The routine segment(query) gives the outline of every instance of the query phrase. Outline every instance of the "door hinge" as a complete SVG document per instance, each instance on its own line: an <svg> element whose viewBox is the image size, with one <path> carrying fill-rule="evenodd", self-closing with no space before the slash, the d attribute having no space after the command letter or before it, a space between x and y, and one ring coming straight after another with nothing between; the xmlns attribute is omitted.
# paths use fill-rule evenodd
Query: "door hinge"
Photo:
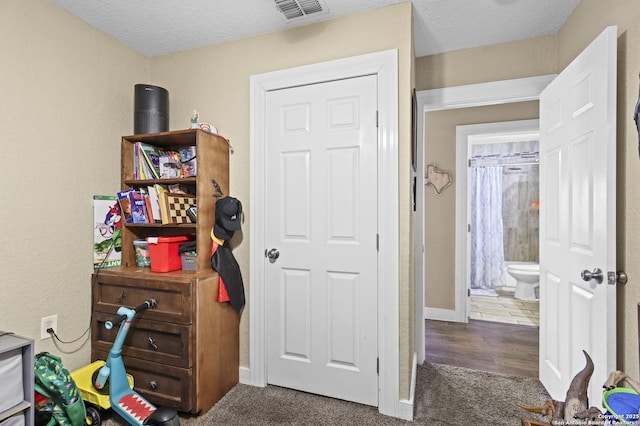
<svg viewBox="0 0 640 426"><path fill-rule="evenodd" d="M471 226L472 225L468 224L468 232L471 232Z"/></svg>
<svg viewBox="0 0 640 426"><path fill-rule="evenodd" d="M469 298L471 296L470 289L467 289L467 292L469 294L467 294Z"/></svg>
<svg viewBox="0 0 640 426"><path fill-rule="evenodd" d="M376 234L376 250L379 251L379 234Z"/></svg>
<svg viewBox="0 0 640 426"><path fill-rule="evenodd" d="M376 363L376 371L379 376L379 358L377 358Z"/></svg>
<svg viewBox="0 0 640 426"><path fill-rule="evenodd" d="M379 114L377 110L376 113L376 118L375 116L376 122L376 127L379 127L379 123L378 125L379 119Z"/></svg>
<svg viewBox="0 0 640 426"><path fill-rule="evenodd" d="M468 166L470 169L471 165L471 159L468 159Z"/></svg>

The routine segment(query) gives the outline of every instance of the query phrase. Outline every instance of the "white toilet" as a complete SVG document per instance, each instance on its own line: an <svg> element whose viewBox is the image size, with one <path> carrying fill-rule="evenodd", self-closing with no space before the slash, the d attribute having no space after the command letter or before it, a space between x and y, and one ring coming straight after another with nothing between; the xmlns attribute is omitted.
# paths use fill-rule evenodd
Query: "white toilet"
<svg viewBox="0 0 640 426"><path fill-rule="evenodd" d="M535 290L539 285L539 264L530 264L517 263L513 264L508 264L506 267L507 273L516 279L516 287L514 297L521 300L537 300Z"/></svg>

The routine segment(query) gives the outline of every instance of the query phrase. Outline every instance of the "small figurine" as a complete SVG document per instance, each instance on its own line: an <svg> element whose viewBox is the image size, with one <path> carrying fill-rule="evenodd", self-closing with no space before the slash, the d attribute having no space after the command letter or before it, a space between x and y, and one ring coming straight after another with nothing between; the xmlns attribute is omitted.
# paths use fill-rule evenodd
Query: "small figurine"
<svg viewBox="0 0 640 426"><path fill-rule="evenodd" d="M199 128L199 124L198 121L199 115L198 113L194 108L193 113L191 116L191 127L192 129L196 129Z"/></svg>

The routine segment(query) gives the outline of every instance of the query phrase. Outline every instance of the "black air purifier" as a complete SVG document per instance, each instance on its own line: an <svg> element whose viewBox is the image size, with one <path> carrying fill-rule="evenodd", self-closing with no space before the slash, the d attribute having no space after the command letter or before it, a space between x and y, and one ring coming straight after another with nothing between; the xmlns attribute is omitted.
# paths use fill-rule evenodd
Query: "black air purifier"
<svg viewBox="0 0 640 426"><path fill-rule="evenodd" d="M134 109L134 134L143 134L169 131L169 110L168 91L161 87L145 84L135 84Z"/></svg>

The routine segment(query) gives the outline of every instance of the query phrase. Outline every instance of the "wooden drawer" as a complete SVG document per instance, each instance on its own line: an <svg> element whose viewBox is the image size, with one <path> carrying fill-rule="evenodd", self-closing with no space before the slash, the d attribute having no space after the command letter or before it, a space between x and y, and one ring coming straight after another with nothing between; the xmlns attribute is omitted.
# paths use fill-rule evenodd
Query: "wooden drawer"
<svg viewBox="0 0 640 426"><path fill-rule="evenodd" d="M152 321L136 317L132 323L122 350L123 355L169 365L186 368L190 368L192 364L191 326ZM107 352L111 349L113 342L120 326L107 330L104 326L105 322L114 318L115 316L100 312L95 312L92 325L92 344L94 349Z"/></svg>
<svg viewBox="0 0 640 426"><path fill-rule="evenodd" d="M192 370L164 365L157 362L142 360L123 355L123 360L127 373L134 377L134 389L147 400L157 406L170 407L183 412L193 412L194 404L192 393ZM92 361L100 359L105 360L108 353L94 350L92 352Z"/></svg>
<svg viewBox="0 0 640 426"><path fill-rule="evenodd" d="M116 316L117 309L121 306L134 307L149 299L157 300L157 306L141 314L141 318L156 321L162 321L181 324L191 324L192 308L191 281L187 279L178 279L170 280L166 278L138 277L133 274L110 274L106 272L100 272L95 278L93 292L93 310L103 312Z"/></svg>

